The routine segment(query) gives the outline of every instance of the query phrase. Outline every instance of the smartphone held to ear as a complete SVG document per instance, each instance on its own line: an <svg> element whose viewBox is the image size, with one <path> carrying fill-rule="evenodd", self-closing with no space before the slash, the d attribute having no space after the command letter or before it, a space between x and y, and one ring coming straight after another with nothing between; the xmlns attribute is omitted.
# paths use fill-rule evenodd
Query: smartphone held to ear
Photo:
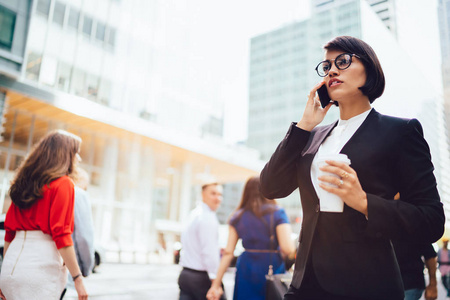
<svg viewBox="0 0 450 300"><path fill-rule="evenodd" d="M321 104L322 108L326 107L330 102L331 101L332 101L327 91L326 85L324 83L317 91L317 93L319 97ZM335 101L333 101L333 105L334 103L337 107L338 105L339 104Z"/></svg>

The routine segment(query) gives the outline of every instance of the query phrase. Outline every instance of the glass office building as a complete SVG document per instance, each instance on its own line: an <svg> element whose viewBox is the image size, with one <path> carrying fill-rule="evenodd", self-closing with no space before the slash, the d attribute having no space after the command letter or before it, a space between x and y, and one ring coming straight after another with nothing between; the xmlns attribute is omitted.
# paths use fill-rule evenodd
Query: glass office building
<svg viewBox="0 0 450 300"><path fill-rule="evenodd" d="M441 44L442 72L443 85L444 91L445 107L447 122L447 129L450 130L450 0L439 0L439 5L438 9L439 15L440 40Z"/></svg>
<svg viewBox="0 0 450 300"><path fill-rule="evenodd" d="M192 69L187 30L181 23L177 32L172 32L167 23L183 22L183 7L172 7L163 1L119 0L82 1L78 0L0 0L0 107L3 113L3 131L0 146L0 205L5 212L10 202L7 193L14 171L27 154L34 143L52 129L64 129L79 135L83 140L81 154L83 160L81 165L89 173L91 180L88 190L92 203L97 242L112 253L127 253L146 260L154 253L164 249L170 256L173 243L178 240L182 224L188 213L200 199L200 185L213 179L223 183L241 181L258 172L263 166L255 150L225 144L223 137L223 103L207 88L199 92L183 80L189 76L198 76Z"/></svg>

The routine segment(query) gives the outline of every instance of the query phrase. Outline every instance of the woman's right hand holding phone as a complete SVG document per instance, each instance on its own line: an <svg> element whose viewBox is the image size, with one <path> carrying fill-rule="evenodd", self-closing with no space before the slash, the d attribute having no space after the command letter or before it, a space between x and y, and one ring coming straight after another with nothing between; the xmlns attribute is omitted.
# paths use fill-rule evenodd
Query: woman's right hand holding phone
<svg viewBox="0 0 450 300"><path fill-rule="evenodd" d="M307 131L310 131L319 124L321 123L325 116L328 111L333 104L331 101L325 108L322 108L320 102L319 97L315 95L317 91L323 84L327 84L323 81L313 87L313 88L310 92L303 115L301 119L297 124L297 127Z"/></svg>

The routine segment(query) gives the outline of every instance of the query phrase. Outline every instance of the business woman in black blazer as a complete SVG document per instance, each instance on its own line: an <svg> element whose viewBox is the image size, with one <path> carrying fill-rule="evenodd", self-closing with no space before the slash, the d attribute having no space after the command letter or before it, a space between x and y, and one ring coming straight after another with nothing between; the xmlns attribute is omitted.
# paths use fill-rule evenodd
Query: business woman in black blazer
<svg viewBox="0 0 450 300"><path fill-rule="evenodd" d="M391 239L432 243L443 235L445 217L436 186L429 147L424 139L421 125L417 120L396 118L380 114L371 108L371 103L383 93L385 82L383 72L377 57L372 48L362 40L342 35L325 44L325 60L315 69L325 79L311 90L302 119L292 125L261 173L261 192L269 199L286 197L299 187L303 212L303 218L293 280L285 300L299 299L338 300L403 300L403 286ZM311 169L316 155L326 144L327 138L336 144L340 142L334 131L341 123L350 122L359 118L364 119L338 151L347 155L351 162L351 166L335 161L328 161L320 170L337 175L312 178ZM329 95L339 107L340 122L321 127L317 127L334 102L322 108L316 92L322 85L326 85ZM318 188L340 196L344 203L343 212L329 212L321 210ZM398 192L402 201L392 200Z"/></svg>

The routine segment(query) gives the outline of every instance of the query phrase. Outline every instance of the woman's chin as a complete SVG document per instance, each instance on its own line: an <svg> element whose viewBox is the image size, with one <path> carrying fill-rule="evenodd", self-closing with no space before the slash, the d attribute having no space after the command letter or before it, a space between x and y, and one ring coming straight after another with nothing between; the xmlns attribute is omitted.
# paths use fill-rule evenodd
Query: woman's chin
<svg viewBox="0 0 450 300"><path fill-rule="evenodd" d="M338 102L342 100L342 97L339 95L331 95L330 93L330 97L333 101L337 101Z"/></svg>

